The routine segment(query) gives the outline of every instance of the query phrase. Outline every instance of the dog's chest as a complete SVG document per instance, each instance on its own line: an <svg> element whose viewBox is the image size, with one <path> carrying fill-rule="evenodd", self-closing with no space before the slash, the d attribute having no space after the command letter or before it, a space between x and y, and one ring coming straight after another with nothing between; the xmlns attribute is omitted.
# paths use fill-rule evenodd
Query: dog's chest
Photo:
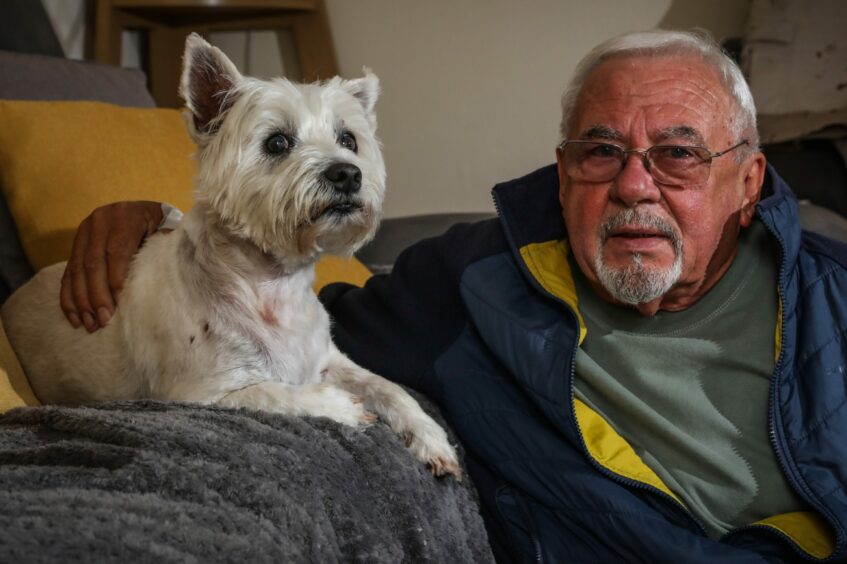
<svg viewBox="0 0 847 564"><path fill-rule="evenodd" d="M259 288L252 298L242 302L243 308L241 312L235 312L236 317L223 324L220 329L229 345L216 349L217 356L231 356L231 359L222 359L224 364L228 364L227 360L252 365L254 369L271 379L293 384L317 383L320 379L320 374L331 346L328 316L309 287L301 288L283 284L269 284ZM209 344L217 348L216 339L210 339Z"/></svg>

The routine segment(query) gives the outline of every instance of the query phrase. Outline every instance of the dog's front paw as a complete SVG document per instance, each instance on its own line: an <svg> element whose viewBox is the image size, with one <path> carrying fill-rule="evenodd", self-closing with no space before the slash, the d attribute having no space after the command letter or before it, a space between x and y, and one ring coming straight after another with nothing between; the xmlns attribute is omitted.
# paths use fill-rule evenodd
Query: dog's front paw
<svg viewBox="0 0 847 564"><path fill-rule="evenodd" d="M309 415L325 417L349 426L371 425L377 421L377 416L365 409L363 399L335 386L321 384L309 406L305 406Z"/></svg>
<svg viewBox="0 0 847 564"><path fill-rule="evenodd" d="M452 475L457 481L461 481L462 474L457 454L454 448L449 442L445 431L436 423L432 420L427 418L418 422L408 431L404 433L406 447L411 451L416 458L427 464L434 476Z"/></svg>

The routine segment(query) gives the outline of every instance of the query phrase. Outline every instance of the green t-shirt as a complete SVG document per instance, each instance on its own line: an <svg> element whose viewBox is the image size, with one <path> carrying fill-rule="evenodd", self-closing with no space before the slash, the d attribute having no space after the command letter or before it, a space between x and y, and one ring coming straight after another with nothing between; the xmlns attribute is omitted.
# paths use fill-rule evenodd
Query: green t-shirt
<svg viewBox="0 0 847 564"><path fill-rule="evenodd" d="M575 395L603 416L703 523L711 537L719 537L727 531L773 515L805 509L803 503L790 488L780 470L769 439L768 424L769 383L775 366L775 334L778 308L776 255L764 227L758 222L742 232L738 254L726 274L702 299L681 312L662 312L647 318L633 309L612 305L599 298L573 264L581 313L589 331L576 357Z"/></svg>

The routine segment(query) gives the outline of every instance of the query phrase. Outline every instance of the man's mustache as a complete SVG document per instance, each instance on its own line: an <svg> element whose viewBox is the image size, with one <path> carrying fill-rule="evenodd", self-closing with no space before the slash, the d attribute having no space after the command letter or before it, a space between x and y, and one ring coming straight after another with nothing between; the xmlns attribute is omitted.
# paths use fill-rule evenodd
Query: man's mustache
<svg viewBox="0 0 847 564"><path fill-rule="evenodd" d="M678 232L668 221L661 217L642 210L628 208L617 213L611 217L602 225L600 234L602 243L605 243L614 231L624 226L639 228L657 232L669 239L678 252L681 248L682 240L681 236Z"/></svg>

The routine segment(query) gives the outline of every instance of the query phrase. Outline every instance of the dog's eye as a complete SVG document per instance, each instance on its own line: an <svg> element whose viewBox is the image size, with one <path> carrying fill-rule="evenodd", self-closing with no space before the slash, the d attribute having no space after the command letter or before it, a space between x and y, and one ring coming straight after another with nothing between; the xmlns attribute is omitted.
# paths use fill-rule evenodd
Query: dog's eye
<svg viewBox="0 0 847 564"><path fill-rule="evenodd" d="M276 155L288 152L291 148L291 141L287 136L281 133L276 133L268 138L265 142L264 147L268 154Z"/></svg>
<svg viewBox="0 0 847 564"><path fill-rule="evenodd" d="M355 153L356 153L358 148L356 139L354 135L349 131L345 131L340 135L339 142L341 146Z"/></svg>

